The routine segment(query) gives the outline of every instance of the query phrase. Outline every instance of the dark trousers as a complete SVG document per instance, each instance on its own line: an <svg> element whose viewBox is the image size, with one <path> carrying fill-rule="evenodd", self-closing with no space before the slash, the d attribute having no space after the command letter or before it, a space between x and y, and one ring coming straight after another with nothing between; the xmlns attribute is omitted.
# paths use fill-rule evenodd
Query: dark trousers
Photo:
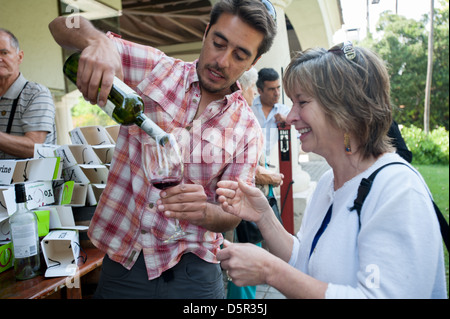
<svg viewBox="0 0 450 319"><path fill-rule="evenodd" d="M96 292L93 298L132 299L224 299L224 289L221 269L219 264L214 264L206 262L194 254L190 253L184 254L178 264L164 273L161 277L148 281L148 277L142 252L134 265L129 271L120 264L113 261L106 255L103 261L102 270Z"/></svg>

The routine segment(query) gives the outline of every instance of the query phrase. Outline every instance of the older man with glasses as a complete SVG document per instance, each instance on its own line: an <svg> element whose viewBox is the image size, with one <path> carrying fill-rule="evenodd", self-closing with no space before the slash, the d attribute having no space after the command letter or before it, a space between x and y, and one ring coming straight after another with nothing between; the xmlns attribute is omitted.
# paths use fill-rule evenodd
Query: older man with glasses
<svg viewBox="0 0 450 319"><path fill-rule="evenodd" d="M24 57L24 52L20 48L18 39L11 31L0 28L0 159L10 159L29 158L33 157L35 143L56 144L55 108L52 96L48 88L40 84L27 80L20 71L20 66Z"/></svg>

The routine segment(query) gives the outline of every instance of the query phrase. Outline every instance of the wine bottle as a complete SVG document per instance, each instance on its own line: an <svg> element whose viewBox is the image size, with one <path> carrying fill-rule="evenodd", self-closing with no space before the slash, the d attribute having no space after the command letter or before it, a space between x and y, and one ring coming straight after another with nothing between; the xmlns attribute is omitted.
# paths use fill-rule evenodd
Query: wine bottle
<svg viewBox="0 0 450 319"><path fill-rule="evenodd" d="M105 106L100 108L119 124L126 125L136 124L146 132L150 136L162 145L163 145L169 141L169 135L157 125L148 117L143 113L144 103L140 96L133 90L119 79L114 76L114 81ZM77 79L78 61L79 63L80 53L73 53L66 61L63 68L63 71L70 81L76 84Z"/></svg>
<svg viewBox="0 0 450 319"><path fill-rule="evenodd" d="M16 279L21 280L29 279L39 275L40 266L39 245L39 240L37 224L37 218L35 214L27 208L26 200L25 183L15 184L16 210L9 219L11 233L12 237L14 258L14 270Z"/></svg>

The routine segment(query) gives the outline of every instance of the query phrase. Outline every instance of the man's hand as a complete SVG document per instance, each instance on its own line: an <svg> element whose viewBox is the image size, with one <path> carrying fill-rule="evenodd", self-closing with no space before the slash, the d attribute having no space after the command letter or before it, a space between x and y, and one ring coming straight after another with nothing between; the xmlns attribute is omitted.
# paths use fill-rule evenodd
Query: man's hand
<svg viewBox="0 0 450 319"><path fill-rule="evenodd" d="M181 220L185 220L192 224L202 227L210 231L217 232L225 232L234 229L239 223L241 219L223 211L220 205L214 203L208 202L207 196L204 190L203 186L195 184L181 184L160 192L160 198L157 202L157 208L164 213L166 217L177 218Z"/></svg>
<svg viewBox="0 0 450 319"><path fill-rule="evenodd" d="M276 121L276 123L282 123L286 122L286 116L282 115L281 113L277 113L274 117Z"/></svg>
<svg viewBox="0 0 450 319"><path fill-rule="evenodd" d="M82 52L80 58L77 76L77 86L86 100L93 104L104 106L112 86L114 75L123 80L122 62L121 58L114 43L102 32L94 27L90 21L80 16L80 23L79 27L73 28L69 28L66 24L67 17L56 17L49 25L49 28L53 37L58 44L65 48Z"/></svg>
<svg viewBox="0 0 450 319"><path fill-rule="evenodd" d="M123 75L121 59L112 41L108 39L104 40L93 41L91 45L85 48L82 52L79 63L77 78L77 87L86 99L92 104L97 104L100 106L105 106L107 98L113 84L114 75L123 80Z"/></svg>
<svg viewBox="0 0 450 319"><path fill-rule="evenodd" d="M202 225L207 216L206 212L207 204L207 197L204 191L203 186L195 184L180 184L180 185L166 189L160 193L161 198L157 202L158 208L160 211L164 211L165 217L175 218L183 220L186 220L195 225Z"/></svg>

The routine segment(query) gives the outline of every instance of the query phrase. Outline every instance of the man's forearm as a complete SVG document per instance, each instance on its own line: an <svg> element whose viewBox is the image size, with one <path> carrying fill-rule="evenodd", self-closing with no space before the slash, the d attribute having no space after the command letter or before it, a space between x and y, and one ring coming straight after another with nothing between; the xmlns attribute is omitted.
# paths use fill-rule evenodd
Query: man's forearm
<svg viewBox="0 0 450 319"><path fill-rule="evenodd" d="M107 40L106 35L102 32L98 30L92 25L90 21L82 17L79 17L79 25L75 26L67 25L66 22L67 17L57 17L49 24L49 28L52 35L57 43L61 46L67 49L82 50L88 46L92 41L101 40Z"/></svg>
<svg viewBox="0 0 450 319"><path fill-rule="evenodd" d="M34 154L34 147L36 143L44 143L46 137L49 132L40 131L35 132L28 132L23 136L17 136L4 133L0 131L0 150L10 155L12 155L18 158L32 158Z"/></svg>

